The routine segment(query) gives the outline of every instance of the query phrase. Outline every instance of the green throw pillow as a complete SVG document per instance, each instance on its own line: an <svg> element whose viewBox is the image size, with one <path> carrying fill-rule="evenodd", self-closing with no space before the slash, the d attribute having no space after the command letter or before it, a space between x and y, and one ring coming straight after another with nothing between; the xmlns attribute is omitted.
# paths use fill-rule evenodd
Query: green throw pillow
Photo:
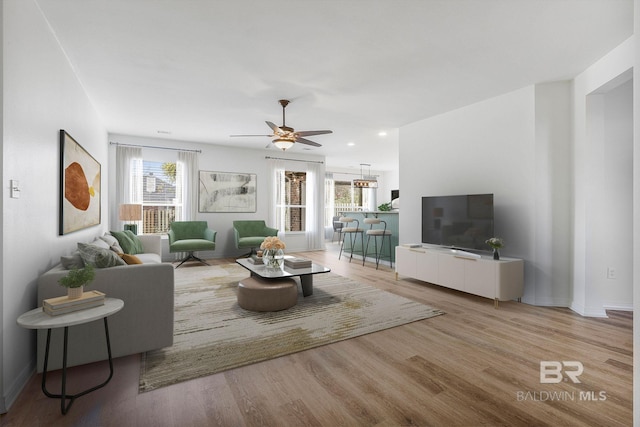
<svg viewBox="0 0 640 427"><path fill-rule="evenodd" d="M114 252L109 249L105 249L94 245L78 243L77 246L83 261L87 264L89 264L97 268L106 268L121 265L126 265L126 263Z"/></svg>
<svg viewBox="0 0 640 427"><path fill-rule="evenodd" d="M131 254L136 254L133 241L130 238L124 231L110 231L110 234L116 238L118 242L124 253Z"/></svg>
<svg viewBox="0 0 640 427"><path fill-rule="evenodd" d="M134 234L131 230L125 230L124 232L130 239L132 241L135 252L130 253L133 254L138 254L146 252L142 243L135 233Z"/></svg>

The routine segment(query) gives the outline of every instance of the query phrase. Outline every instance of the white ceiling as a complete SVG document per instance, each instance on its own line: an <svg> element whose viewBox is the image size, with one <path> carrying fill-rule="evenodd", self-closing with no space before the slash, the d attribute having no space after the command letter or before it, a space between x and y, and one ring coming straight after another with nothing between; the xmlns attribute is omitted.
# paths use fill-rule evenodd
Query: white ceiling
<svg viewBox="0 0 640 427"><path fill-rule="evenodd" d="M370 163L373 170L393 170L398 168L398 127L534 83L571 79L633 34L633 0L268 0L36 0L109 132L262 149L269 143L269 137L229 138L231 134L270 134L265 119L281 125L282 117L279 98L293 101L287 108L287 124L298 130L332 129L335 133L308 138L324 145L304 152L327 156L327 167L359 167L360 163ZM296 143L293 152L306 147ZM383 130L389 133L385 138L377 135Z"/></svg>

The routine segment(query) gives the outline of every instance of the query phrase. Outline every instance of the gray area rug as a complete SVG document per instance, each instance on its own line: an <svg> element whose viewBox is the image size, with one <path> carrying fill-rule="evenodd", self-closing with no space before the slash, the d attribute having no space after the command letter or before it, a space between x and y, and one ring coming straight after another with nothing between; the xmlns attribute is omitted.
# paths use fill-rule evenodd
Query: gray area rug
<svg viewBox="0 0 640 427"><path fill-rule="evenodd" d="M147 352L142 357L139 391L144 392L196 378L374 332L443 314L444 312L332 273L319 274L314 277L314 295L304 298L299 287L298 304L288 310L265 313L247 311L237 306L236 295L238 281L250 274L236 263L216 266L191 267L176 269L174 345L168 348Z"/></svg>

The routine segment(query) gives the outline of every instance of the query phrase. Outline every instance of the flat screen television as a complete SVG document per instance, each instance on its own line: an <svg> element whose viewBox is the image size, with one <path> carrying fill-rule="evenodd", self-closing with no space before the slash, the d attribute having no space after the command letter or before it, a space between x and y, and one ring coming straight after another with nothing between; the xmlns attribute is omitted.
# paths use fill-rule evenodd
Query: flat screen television
<svg viewBox="0 0 640 427"><path fill-rule="evenodd" d="M422 198L422 243L437 245L459 249L484 250L491 250L485 241L494 236L494 215L493 194L476 194L470 195L435 196Z"/></svg>

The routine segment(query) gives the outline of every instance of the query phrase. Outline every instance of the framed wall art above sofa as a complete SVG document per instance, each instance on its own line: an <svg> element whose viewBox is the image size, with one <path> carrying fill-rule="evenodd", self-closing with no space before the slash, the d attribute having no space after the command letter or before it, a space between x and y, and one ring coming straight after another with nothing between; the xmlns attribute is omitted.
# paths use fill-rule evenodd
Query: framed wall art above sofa
<svg viewBox="0 0 640 427"><path fill-rule="evenodd" d="M59 234L62 235L100 224L101 218L101 196L100 192L101 174L101 165L72 137L65 130L60 130L60 192L59 215Z"/></svg>

